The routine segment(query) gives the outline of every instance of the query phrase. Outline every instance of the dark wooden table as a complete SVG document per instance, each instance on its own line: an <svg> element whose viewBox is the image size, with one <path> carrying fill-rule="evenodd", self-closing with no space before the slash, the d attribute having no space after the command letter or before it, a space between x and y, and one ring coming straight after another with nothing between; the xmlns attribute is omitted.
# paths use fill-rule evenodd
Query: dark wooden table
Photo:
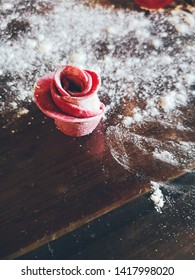
<svg viewBox="0 0 195 280"><path fill-rule="evenodd" d="M194 212L194 190L195 176L193 172L171 183L170 187L166 186L162 189L167 200L161 214L156 211L150 199L150 180L156 170L156 177L165 182L180 175L183 171L159 161L155 163L148 160L148 155L141 162L142 173L144 177L135 172L130 172L117 163L110 153L104 126L102 122L94 133L86 137L74 138L63 135L55 128L52 120L44 117L35 105L30 105L28 114L9 122L9 126L1 129L1 176L0 217L1 229L0 233L1 251L1 258L31 258L40 259L44 258L91 259L139 259L194 258L194 225L195 221ZM137 159L140 165L140 159L135 150L134 160L137 167Z"/></svg>
<svg viewBox="0 0 195 280"><path fill-rule="evenodd" d="M194 220L194 193L195 173L190 173L172 182L172 183L179 192L171 192L173 202L165 206L161 214L155 211L152 202L148 199L148 195L144 195L89 223L57 240L49 242L40 248L20 257L19 259L71 259L76 260L89 259L105 259L109 260L120 259L132 259L138 260L147 259L151 260L160 259L160 260L167 259L195 259L194 228L195 225ZM164 193L170 195L170 192L164 189Z"/></svg>
<svg viewBox="0 0 195 280"><path fill-rule="evenodd" d="M55 128L53 121L42 114L33 102L20 105L28 109L29 113L18 116L18 111L8 112L2 112L0 120L0 259L195 259L195 205L195 174L193 170L195 166L195 100L193 99L178 117L177 121L190 129L182 131L175 126L166 126L155 120L138 125L132 125L128 134L120 119L116 130L114 116L118 113L113 111L106 120L101 122L95 131L88 136L77 138L65 136ZM160 183L164 196L165 204L161 212L156 211L150 198L152 181ZM152 156L157 147L169 152L176 157L178 164L173 164ZM135 104L122 102L116 109L126 116ZM6 93L10 90L5 86L10 77L5 75L1 80L2 97L6 99ZM188 149L182 148L180 143L191 143ZM135 100L136 105L142 106L143 100ZM135 145L134 136L139 140L139 145ZM11 32L16 35L17 29Z"/></svg>

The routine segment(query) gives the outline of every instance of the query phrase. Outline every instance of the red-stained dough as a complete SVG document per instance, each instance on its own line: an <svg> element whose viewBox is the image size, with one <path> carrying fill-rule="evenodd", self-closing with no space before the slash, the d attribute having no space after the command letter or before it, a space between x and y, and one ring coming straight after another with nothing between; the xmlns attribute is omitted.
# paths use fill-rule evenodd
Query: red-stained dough
<svg viewBox="0 0 195 280"><path fill-rule="evenodd" d="M135 3L140 6L143 7L151 9L157 9L165 7L165 6L170 4L170 3L174 1L172 0L135 0Z"/></svg>
<svg viewBox="0 0 195 280"><path fill-rule="evenodd" d="M104 112L104 104L99 101L97 94L100 84L100 78L96 73L88 70L82 70L77 67L67 65L58 69L55 73L51 73L43 77L39 78L35 86L34 93L34 98L37 105L46 115L54 119L57 127L66 135L77 136L83 136L92 132L98 124Z"/></svg>

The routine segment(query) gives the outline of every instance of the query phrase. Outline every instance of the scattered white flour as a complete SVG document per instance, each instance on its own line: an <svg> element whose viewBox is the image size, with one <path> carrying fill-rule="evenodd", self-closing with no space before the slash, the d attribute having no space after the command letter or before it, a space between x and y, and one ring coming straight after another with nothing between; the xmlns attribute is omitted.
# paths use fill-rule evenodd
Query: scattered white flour
<svg viewBox="0 0 195 280"><path fill-rule="evenodd" d="M174 156L173 154L168 151L159 151L154 150L153 155L156 158L160 160L176 166L180 164L178 162L177 160Z"/></svg>
<svg viewBox="0 0 195 280"><path fill-rule="evenodd" d="M161 188L161 184L160 184L156 182L151 181L151 185L152 193L150 197L150 199L154 202L155 208L157 211L161 213L162 211L162 207L163 207L165 202L163 194L160 188Z"/></svg>
<svg viewBox="0 0 195 280"><path fill-rule="evenodd" d="M161 97L160 100L160 106L165 110L163 111L168 112L172 110L176 107L176 94L175 92L171 92L167 94L166 95Z"/></svg>
<svg viewBox="0 0 195 280"><path fill-rule="evenodd" d="M179 106L183 106L187 105L188 97L186 93L180 89L180 90L179 94L178 92L172 91L166 94L161 97L160 98L160 105L166 113L170 112L171 111L177 107L177 105Z"/></svg>
<svg viewBox="0 0 195 280"><path fill-rule="evenodd" d="M185 80L187 84L191 84L194 85L195 83L195 73L193 74L187 74L184 76L184 80Z"/></svg>
<svg viewBox="0 0 195 280"><path fill-rule="evenodd" d="M123 118L123 122L124 126L128 128L129 127L130 127L133 121L133 118L128 116L127 116Z"/></svg>
<svg viewBox="0 0 195 280"><path fill-rule="evenodd" d="M195 19L193 15L180 10L181 9L175 9L170 13L174 16L172 17L170 17L169 20L173 25L179 33L184 35L189 34L191 33L191 29L195 28ZM182 17L182 23L180 20Z"/></svg>
<svg viewBox="0 0 195 280"><path fill-rule="evenodd" d="M176 166L180 168L184 168L194 162L195 156L195 142L191 142L179 141L171 141L173 140L162 141L153 137L148 137L131 132L129 128L118 126L112 126L107 130L108 140L109 145L112 156L126 169L130 171L134 168L134 161L138 160L137 157L144 157L150 154L153 158L149 159L154 161L158 160L156 163L157 166L159 160L160 161L165 162L170 165ZM132 122L127 117L127 122L130 123ZM141 161L140 164L141 167Z"/></svg>
<svg viewBox="0 0 195 280"><path fill-rule="evenodd" d="M188 12L178 8L171 11L152 11L147 15L143 12L132 11L123 9L106 8L99 5L93 6L85 5L85 0L54 1L50 0L39 1L8 1L2 0L0 4L0 13L1 17L0 26L1 37L0 52L0 113L16 109L18 118L29 112L22 102L32 102L32 93L34 84L37 78L51 71L55 71L60 65L71 64L98 72L102 79L102 85L99 92L100 98L106 105L106 118L112 118L114 113L116 126L108 128L108 140L111 153L117 162L130 172L133 165L129 146L143 154L151 154L155 160L163 161L175 166L184 166L195 158L195 142L178 142L170 141L165 142L152 138L130 133L130 129L133 124L138 125L151 120L168 127L176 128L182 131L190 131L188 127L175 117L182 114L181 108L189 105L195 96L195 9ZM164 204L164 198L158 182L150 181L153 192L150 197L159 213ZM128 105L135 101L134 110L128 110Z"/></svg>
<svg viewBox="0 0 195 280"><path fill-rule="evenodd" d="M17 118L19 118L24 115L29 113L29 110L25 108L20 108L17 112Z"/></svg>
<svg viewBox="0 0 195 280"><path fill-rule="evenodd" d="M157 49L163 46L163 44L161 40L157 38L154 38L152 41L153 46Z"/></svg>
<svg viewBox="0 0 195 280"><path fill-rule="evenodd" d="M120 105L130 102L134 95L146 103L145 109L138 106L139 111L130 116L128 112L123 114L125 125L129 126L131 117L131 123L139 123L151 118L158 117L163 109L166 113L176 112L179 108L188 104L194 95L195 73L195 46L194 42L195 30L195 12L188 13L178 8L171 12L159 11L153 11L147 16L142 12L96 6L85 5L86 1L69 0L65 1L55 1L47 0L43 1L23 2L10 0L9 4L3 0L0 5L2 19L0 23L1 36L0 59L1 70L0 75L0 86L2 90L0 94L0 111L5 111L20 108L23 101L31 102L33 86L37 78L55 69L61 65L72 64L86 69L90 69L98 72L102 79L102 86L99 92L100 98L106 105L106 117L111 116L116 110Z"/></svg>

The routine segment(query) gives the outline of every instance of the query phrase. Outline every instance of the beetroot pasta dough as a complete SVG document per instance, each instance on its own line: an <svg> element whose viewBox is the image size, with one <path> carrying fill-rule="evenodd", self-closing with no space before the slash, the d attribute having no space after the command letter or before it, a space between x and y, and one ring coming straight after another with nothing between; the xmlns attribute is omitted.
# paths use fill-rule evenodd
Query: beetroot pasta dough
<svg viewBox="0 0 195 280"><path fill-rule="evenodd" d="M54 119L56 125L64 134L72 136L83 136L92 132L98 124L104 112L104 104L100 102L97 93L101 83L100 78L95 72L88 70L82 70L77 67L69 65L59 67L55 73L51 73L38 79L35 85L34 92L34 98L37 105L43 113Z"/></svg>

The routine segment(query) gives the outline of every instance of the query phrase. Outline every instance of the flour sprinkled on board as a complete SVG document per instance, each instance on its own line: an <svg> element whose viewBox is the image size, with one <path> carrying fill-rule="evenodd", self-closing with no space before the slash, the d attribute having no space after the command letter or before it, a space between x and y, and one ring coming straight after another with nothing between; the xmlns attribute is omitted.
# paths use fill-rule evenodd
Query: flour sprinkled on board
<svg viewBox="0 0 195 280"><path fill-rule="evenodd" d="M162 161L164 161L170 164L178 166L176 165L179 165L179 163L177 159L178 158L175 158L173 154L168 151L160 151L156 150L158 151L155 150L153 153L153 156L158 159Z"/></svg>
<svg viewBox="0 0 195 280"><path fill-rule="evenodd" d="M5 111L19 108L24 100L30 102L32 101L32 88L37 78L46 73L55 69L60 65L71 64L87 69L91 69L98 72L102 78L102 86L99 93L100 97L106 104L106 118L113 114L120 105L131 101L134 92L139 99L145 100L146 104L145 108L137 108L133 115L123 114L124 124L129 125L130 117L132 123L139 123L150 117L157 117L161 111L169 112L189 103L194 93L193 87L195 83L194 63L195 51L193 40L195 34L194 27L195 21L194 12L190 13L176 9L171 12L152 12L147 16L142 12L101 7L100 5L95 6L85 5L86 1L79 1L74 0L53 2L48 0L34 3L15 1L11 1L8 5L5 0L1 2L1 14L3 19L0 24L2 42L0 48L1 55L0 60L1 67L0 80L2 91L0 98L0 111ZM183 42L185 36L185 45Z"/></svg>
<svg viewBox="0 0 195 280"><path fill-rule="evenodd" d="M154 202L155 208L157 211L161 213L162 211L162 207L163 207L165 202L163 194L160 188L161 188L161 184L160 184L156 182L151 181L151 185L152 193L150 197L150 199Z"/></svg>
<svg viewBox="0 0 195 280"><path fill-rule="evenodd" d="M113 120L113 125L108 128L106 136L110 151L114 159L130 173L137 178L150 182L153 193L150 198L154 202L156 210L160 212L165 202L161 189L161 184L155 182L155 175L168 165L167 172L173 175L176 168L183 169L187 168L192 169L191 164L195 157L195 144L193 139L187 142L185 137L192 134L192 129L188 125L184 111L194 102L195 92L195 10L183 11L178 8L171 11L153 11L149 13L103 7L86 5L86 1L69 0L65 1L53 1L49 0L39 1L8 1L2 0L0 6L0 12L2 19L0 23L1 38L0 53L0 112L4 113L14 110L18 111L15 117L19 118L28 113L23 104L33 102L32 93L34 84L38 77L56 69L61 65L70 64L95 71L102 77L102 85L99 92L100 98L106 105L105 121ZM159 131L159 135L154 136L147 131ZM176 130L180 132L179 136L174 134ZM13 134L17 131L13 130Z"/></svg>

